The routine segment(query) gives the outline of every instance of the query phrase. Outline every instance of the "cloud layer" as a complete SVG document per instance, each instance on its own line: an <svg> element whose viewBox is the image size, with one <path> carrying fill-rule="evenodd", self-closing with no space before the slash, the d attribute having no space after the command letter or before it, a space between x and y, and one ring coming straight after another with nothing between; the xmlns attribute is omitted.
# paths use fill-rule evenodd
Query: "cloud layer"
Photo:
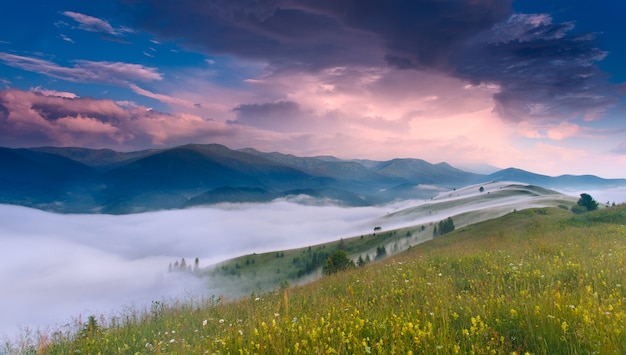
<svg viewBox="0 0 626 355"><path fill-rule="evenodd" d="M209 141L217 136L237 135L237 128L223 123L208 121L194 115L181 113L177 114L170 114L153 111L141 106L126 108L111 100L100 100L89 98L72 98L62 97L58 94L43 91L29 92L14 90L0 91L0 124L3 128L0 132L0 138L5 146L26 147L51 145L56 146L79 146L97 148L139 149L143 147L183 144L192 141Z"/></svg>
<svg viewBox="0 0 626 355"><path fill-rule="evenodd" d="M174 7L166 1L151 1L138 6L135 1L130 8L139 26L163 38L175 39L192 48L199 48L211 54L226 54L267 62L274 71L293 70L315 72L335 67L356 66L379 67L390 66L398 69L436 71L466 80L474 85L487 84L499 88L494 94L495 110L501 118L516 121L532 119L562 120L577 117L596 119L617 102L616 88L607 82L595 64L608 54L598 48L593 34L574 32L574 22L555 23L548 14L512 14L511 1L396 1L366 0L304 2L285 0L250 2L215 1L201 2L185 1ZM157 20L167 18L167 23Z"/></svg>

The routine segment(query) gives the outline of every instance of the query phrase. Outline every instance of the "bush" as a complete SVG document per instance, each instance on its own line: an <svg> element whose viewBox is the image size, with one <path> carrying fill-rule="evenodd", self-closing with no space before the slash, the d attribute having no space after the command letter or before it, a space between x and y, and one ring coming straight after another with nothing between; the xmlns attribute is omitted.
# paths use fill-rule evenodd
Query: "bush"
<svg viewBox="0 0 626 355"><path fill-rule="evenodd" d="M578 205L576 205L571 207L571 212L575 214L581 214L587 212L587 210L585 207Z"/></svg>
<svg viewBox="0 0 626 355"><path fill-rule="evenodd" d="M347 269L354 266L354 262L348 257L347 253L343 250L337 250L330 255L323 266L322 271L324 275L330 275Z"/></svg>

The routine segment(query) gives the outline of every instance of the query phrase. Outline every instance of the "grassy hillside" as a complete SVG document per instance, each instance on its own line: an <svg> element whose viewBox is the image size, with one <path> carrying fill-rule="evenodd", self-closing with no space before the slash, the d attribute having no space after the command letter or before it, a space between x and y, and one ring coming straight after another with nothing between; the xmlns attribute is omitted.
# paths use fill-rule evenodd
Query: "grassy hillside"
<svg viewBox="0 0 626 355"><path fill-rule="evenodd" d="M375 220L373 226L381 226L381 230L328 243L306 246L301 248L246 255L225 261L215 267L203 270L202 275L210 279L212 284L219 285L220 292L226 296L241 296L262 290L272 290L282 284L299 284L320 277L322 265L333 251L342 248L355 263L360 258L364 260L376 260L378 256L386 257L400 253L410 248L433 238L433 229L440 220L452 216L457 228L502 216L515 210L533 207L553 207L560 206L568 208L575 204L575 198L534 186L494 182L481 185L486 188L484 193L479 193L479 185L466 187L453 192L441 194L429 201L394 211ZM378 255L380 250L384 251L383 255Z"/></svg>
<svg viewBox="0 0 626 355"><path fill-rule="evenodd" d="M577 216L558 208L523 210L495 219L460 228L451 233L413 247L382 262L373 263L303 285L261 294L250 293L249 297L230 302L215 298L166 304L157 301L146 311L130 311L114 319L89 318L75 335L56 333L40 339L40 343L31 347L32 352L55 354L202 354L207 353L278 354L369 354L408 354L412 353L443 354L467 353L486 354L626 354L626 205Z"/></svg>

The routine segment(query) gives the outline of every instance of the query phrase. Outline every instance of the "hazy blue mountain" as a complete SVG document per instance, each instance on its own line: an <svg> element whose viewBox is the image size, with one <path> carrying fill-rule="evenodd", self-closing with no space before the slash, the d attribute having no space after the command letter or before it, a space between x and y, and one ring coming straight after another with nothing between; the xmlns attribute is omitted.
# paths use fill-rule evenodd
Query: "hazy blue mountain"
<svg viewBox="0 0 626 355"><path fill-rule="evenodd" d="M332 157L299 157L292 155L275 152L271 153L264 153L250 148L241 150L241 151L270 160L274 162L294 167L308 174L315 176L327 177L332 179L356 182L365 181L369 183L377 181L388 184L390 182L388 178L370 169L357 161L343 160Z"/></svg>
<svg viewBox="0 0 626 355"><path fill-rule="evenodd" d="M184 207L188 207L202 205L206 205L229 202L234 203L241 202L269 202L280 196L278 193L272 192L262 188L254 187L237 187L225 186L210 190L197 196L191 198L181 205Z"/></svg>
<svg viewBox="0 0 626 355"><path fill-rule="evenodd" d="M112 213L126 213L131 209L148 210L155 208L178 208L186 204L186 200L207 191L225 186L240 187L257 187L271 189L286 189L309 186L321 186L321 181L294 168L230 149L220 145L186 145L158 152L104 173L103 178L106 186L98 195L102 205L116 207L104 211ZM239 198L232 202L241 202Z"/></svg>
<svg viewBox="0 0 626 355"><path fill-rule="evenodd" d="M119 152L109 149L91 149L76 147L41 147L28 149L37 152L49 153L65 157L89 166L104 169L109 169L150 155L159 151L154 149L129 152Z"/></svg>
<svg viewBox="0 0 626 355"><path fill-rule="evenodd" d="M492 174L501 170L502 169L489 164L483 163L467 163L469 164L457 165L456 167L462 170L473 173L480 174L489 175L487 174Z"/></svg>
<svg viewBox="0 0 626 355"><path fill-rule="evenodd" d="M0 148L0 203L16 204L65 213L106 213L121 214L163 209L173 209L226 202L266 202L276 198L289 198L303 203L330 202L348 206L361 206L384 203L401 199L428 199L442 192L472 184L495 180L512 181L552 188L600 188L612 186L626 186L626 179L604 179L590 175L578 176L566 175L551 177L513 168L506 169L487 175L468 172L443 163L434 164L418 159L394 159L387 161L359 160L345 160L329 156L301 157L277 152L266 153L251 149L233 150L218 144L191 144L172 148L131 152L117 152L105 149L65 148L48 147L24 149Z"/></svg>
<svg viewBox="0 0 626 355"><path fill-rule="evenodd" d="M574 188L606 188L626 185L626 179L605 179L592 175L562 175L554 177L538 174L515 168L508 168L485 176L480 181L517 181L549 188L573 189Z"/></svg>
<svg viewBox="0 0 626 355"><path fill-rule="evenodd" d="M372 168L379 173L389 177L401 178L407 182L415 184L429 184L453 186L462 186L471 183L481 176L480 175L463 171L453 167L446 163L432 164L420 159L394 159L392 160L378 163Z"/></svg>
<svg viewBox="0 0 626 355"><path fill-rule="evenodd" d="M94 169L76 161L57 155L23 149L16 149L0 148L0 203L14 204L46 209L53 209L56 204L61 209L66 208L62 206L68 202L84 203L91 200L91 196L84 197L83 192L92 188L97 181L97 174Z"/></svg>
<svg viewBox="0 0 626 355"><path fill-rule="evenodd" d="M515 168L507 168L485 176L481 181L518 181L523 182L534 185L545 186L552 181L552 177L545 175L537 174L533 173L523 170Z"/></svg>

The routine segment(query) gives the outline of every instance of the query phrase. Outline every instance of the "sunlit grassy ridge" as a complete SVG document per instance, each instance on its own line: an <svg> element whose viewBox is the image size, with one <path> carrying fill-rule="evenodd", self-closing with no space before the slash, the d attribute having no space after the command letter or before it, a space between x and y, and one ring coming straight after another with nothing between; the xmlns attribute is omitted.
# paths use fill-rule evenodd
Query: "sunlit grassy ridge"
<svg viewBox="0 0 626 355"><path fill-rule="evenodd" d="M498 354L524 353L541 354L626 354L626 205L578 216L559 208L526 210L458 229L454 232L414 247L385 261L320 279L312 283L262 294L253 294L238 301L224 302L216 298L167 304L155 302L150 310L129 312L113 320L95 319L85 324L82 331L74 335L55 334L41 340L38 350L42 353L59 354L255 354L366 354L453 353Z"/></svg>

